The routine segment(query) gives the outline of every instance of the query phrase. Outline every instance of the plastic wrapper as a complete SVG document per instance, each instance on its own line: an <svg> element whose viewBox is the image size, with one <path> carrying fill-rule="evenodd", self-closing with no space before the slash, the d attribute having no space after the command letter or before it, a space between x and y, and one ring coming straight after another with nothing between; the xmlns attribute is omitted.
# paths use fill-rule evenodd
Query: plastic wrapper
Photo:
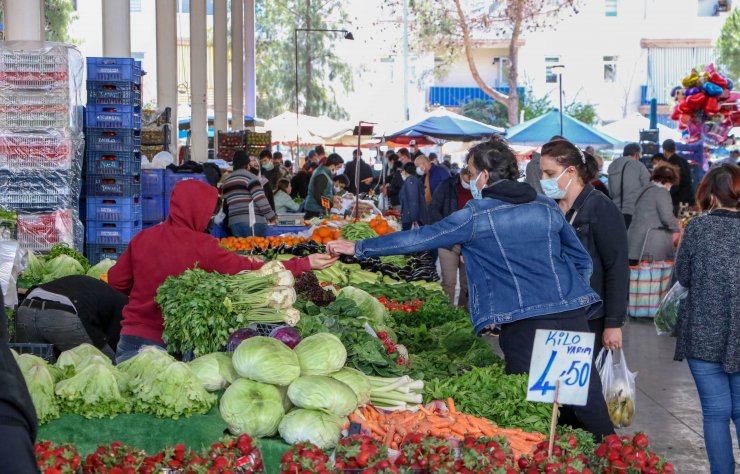
<svg viewBox="0 0 740 474"><path fill-rule="evenodd" d="M609 416L616 429L630 426L634 420L636 395L636 387L635 380L637 373L629 371L623 349L621 355L619 363L614 361L613 352L604 348L597 357L597 367L602 383L602 389L607 405Z"/></svg>
<svg viewBox="0 0 740 474"><path fill-rule="evenodd" d="M19 212L25 211L27 212L62 209L78 209L81 183L80 173L76 170L46 171L42 170L34 171L26 171L17 173L0 170L0 207Z"/></svg>
<svg viewBox="0 0 740 474"><path fill-rule="evenodd" d="M167 108L162 110L148 109L142 109L142 127L145 128L156 127L160 127L166 124L171 124L171 109Z"/></svg>
<svg viewBox="0 0 740 474"><path fill-rule="evenodd" d="M12 173L27 173L36 171L40 175L45 175L49 171L70 171L75 177L81 174L84 148L84 141L81 135L71 133L69 129L44 129L24 131L14 131L7 129L0 129L0 171L6 171Z"/></svg>
<svg viewBox="0 0 740 474"><path fill-rule="evenodd" d="M18 304L17 283L18 275L24 270L27 265L27 260L25 259L26 251L21 247L17 241L11 240L0 241L0 292L2 292L5 306L13 306Z"/></svg>
<svg viewBox="0 0 740 474"><path fill-rule="evenodd" d="M688 289L676 282L662 300L655 317L654 322L658 335L669 335L676 338L676 330L678 318L681 310L681 306L688 294Z"/></svg>
<svg viewBox="0 0 740 474"><path fill-rule="evenodd" d="M17 240L23 248L37 252L48 252L54 244L64 243L78 250L82 249L84 234L84 228L75 209L64 209L45 212L27 213L18 213Z"/></svg>

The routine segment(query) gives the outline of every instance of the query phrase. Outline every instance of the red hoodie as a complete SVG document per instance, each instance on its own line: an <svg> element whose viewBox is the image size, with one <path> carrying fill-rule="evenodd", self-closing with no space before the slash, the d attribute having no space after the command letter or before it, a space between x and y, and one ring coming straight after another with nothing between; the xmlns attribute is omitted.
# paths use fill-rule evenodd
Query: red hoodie
<svg viewBox="0 0 740 474"><path fill-rule="evenodd" d="M252 262L219 246L218 240L204 232L215 209L218 197L216 189L204 183L193 180L186 180L177 184L171 193L170 212L165 222L137 234L107 275L110 286L130 296L129 303L124 308L121 335L136 336L162 343L163 319L160 308L154 300L158 287L170 276L177 276L196 265L201 269L227 274L235 274L241 271L257 269L262 266L262 262ZM308 257L282 262L295 276L311 270Z"/></svg>

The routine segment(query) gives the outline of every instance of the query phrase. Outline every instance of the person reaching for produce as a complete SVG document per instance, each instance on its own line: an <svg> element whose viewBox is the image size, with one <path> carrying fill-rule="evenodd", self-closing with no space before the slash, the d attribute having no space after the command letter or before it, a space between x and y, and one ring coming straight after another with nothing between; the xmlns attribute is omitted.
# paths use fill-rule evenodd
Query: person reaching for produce
<svg viewBox="0 0 740 474"><path fill-rule="evenodd" d="M161 310L154 300L158 288L170 276L175 276L195 267L208 271L232 275L244 270L259 269L264 263L244 258L221 247L218 240L205 232L217 206L218 194L216 189L206 184L193 180L186 180L178 183L172 191L170 203L170 213L166 221L159 225L145 230L137 234L117 262L108 273L108 281L111 286L129 296L129 302L124 308L121 334L115 358L118 363L133 357L143 346L154 345L164 348L163 334L163 320ZM295 258L282 263L296 276L307 271L326 268L338 259L325 255L316 254L303 258Z"/></svg>
<svg viewBox="0 0 740 474"><path fill-rule="evenodd" d="M309 219L327 214L328 210L323 207L322 198L326 198L329 202L329 206L332 207L335 194L333 182L333 174L341 167L344 162L342 158L338 155L333 153L327 159L326 163L320 166L314 172L311 177L308 186L308 192L304 206L306 212L304 218Z"/></svg>
<svg viewBox="0 0 740 474"><path fill-rule="evenodd" d="M500 343L505 356L506 371L510 374L528 373L537 329L588 332L588 320L600 307L601 299L588 285L592 270L591 259L555 202L536 193L527 183L518 183L519 171L514 153L502 138L495 136L471 149L468 158L473 199L460 210L434 224L417 229L355 242L340 240L329 242L327 248L331 255L352 255L359 259L389 255L408 254L461 245L469 284L469 309L474 330L479 334L484 334L496 325L502 325ZM584 427L599 439L615 432L602 394L601 382L596 371L591 371L588 404L583 407L561 407L562 411L573 410Z"/></svg>
<svg viewBox="0 0 740 474"><path fill-rule="evenodd" d="M290 181L284 178L282 178L278 181L274 196L276 206L275 210L277 214L286 213L295 213L300 211L300 204L294 202L290 196L292 191Z"/></svg>
<svg viewBox="0 0 740 474"><path fill-rule="evenodd" d="M32 288L18 308L17 317L17 341L24 343L51 343L60 353L84 343L92 344L113 360L121 329L122 310L129 300L126 296L99 279L84 275L71 275Z"/></svg>
<svg viewBox="0 0 740 474"><path fill-rule="evenodd" d="M541 187L548 197L556 199L567 220L571 224L584 247L591 257L593 266L590 285L602 299L604 304L587 323L595 336L594 356L598 355L602 347L612 350L622 348L622 327L626 319L629 284L629 275L627 233L623 218L617 206L604 194L596 191L590 183L598 172L597 162L592 155L583 152L575 145L564 139L556 139L542 146L540 165L542 173Z"/></svg>

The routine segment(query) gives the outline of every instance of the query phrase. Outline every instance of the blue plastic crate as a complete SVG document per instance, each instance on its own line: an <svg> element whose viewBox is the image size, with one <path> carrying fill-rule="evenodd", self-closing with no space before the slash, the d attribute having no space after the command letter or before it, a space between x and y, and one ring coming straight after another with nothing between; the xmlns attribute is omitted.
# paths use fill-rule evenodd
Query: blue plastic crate
<svg viewBox="0 0 740 474"><path fill-rule="evenodd" d="M114 129L114 130L95 128L87 128L85 131L85 142L87 151L124 152L139 150L141 147L141 131L129 129Z"/></svg>
<svg viewBox="0 0 740 474"><path fill-rule="evenodd" d="M141 118L140 107L136 107L129 105L88 105L86 108L86 127L97 128L124 129L132 129L141 130Z"/></svg>
<svg viewBox="0 0 740 474"><path fill-rule="evenodd" d="M141 106L141 90L139 85L131 82L107 82L87 81L87 103L90 105L102 104L109 105L124 105Z"/></svg>
<svg viewBox="0 0 740 474"><path fill-rule="evenodd" d="M141 171L141 153L137 151L119 152L87 151L86 169L88 174L109 175L139 175Z"/></svg>
<svg viewBox="0 0 740 474"><path fill-rule="evenodd" d="M144 196L141 198L142 208L142 220L147 223L154 222L159 222L163 221L165 216L164 211L164 198L163 194L158 196Z"/></svg>
<svg viewBox="0 0 740 474"><path fill-rule="evenodd" d="M100 221L88 220L86 224L86 242L89 244L128 244L131 240L141 229L141 221Z"/></svg>
<svg viewBox="0 0 740 474"><path fill-rule="evenodd" d="M168 170L166 172L166 183L165 194L169 195L174 187L178 182L190 179L193 179L209 184L209 183L205 174L199 173L174 173Z"/></svg>
<svg viewBox="0 0 740 474"><path fill-rule="evenodd" d="M140 84L142 72L141 63L133 58L87 57L87 81L131 81Z"/></svg>
<svg viewBox="0 0 740 474"><path fill-rule="evenodd" d="M141 172L141 178L142 196L160 196L164 194L165 190L165 169L143 169Z"/></svg>
<svg viewBox="0 0 740 474"><path fill-rule="evenodd" d="M98 196L100 197L87 197L86 211L86 215L90 220L107 221L138 221L142 220L142 201L136 197L131 198Z"/></svg>
<svg viewBox="0 0 740 474"><path fill-rule="evenodd" d="M92 266L107 258L108 259L117 260L120 256L127 248L127 244L88 244L85 248L85 254Z"/></svg>
<svg viewBox="0 0 740 474"><path fill-rule="evenodd" d="M87 174L87 193L88 197L97 196L127 197L139 197L141 194L141 188L139 176L117 176L95 175Z"/></svg>

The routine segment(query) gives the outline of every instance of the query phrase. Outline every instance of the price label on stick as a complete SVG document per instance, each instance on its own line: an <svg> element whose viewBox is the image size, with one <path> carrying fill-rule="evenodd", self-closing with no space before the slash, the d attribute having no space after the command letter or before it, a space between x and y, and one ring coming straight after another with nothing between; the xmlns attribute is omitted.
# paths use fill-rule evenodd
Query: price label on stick
<svg viewBox="0 0 740 474"><path fill-rule="evenodd" d="M592 367L592 360L594 341L594 333L573 332L558 330L545 330L539 329L536 333L530 366L527 396L528 401L555 403L556 386L559 382L557 402L561 404L582 406L587 404L589 383Z"/></svg>
<svg viewBox="0 0 740 474"><path fill-rule="evenodd" d="M321 199L321 203L323 208L327 210L331 208L331 203L328 197L322 196Z"/></svg>

